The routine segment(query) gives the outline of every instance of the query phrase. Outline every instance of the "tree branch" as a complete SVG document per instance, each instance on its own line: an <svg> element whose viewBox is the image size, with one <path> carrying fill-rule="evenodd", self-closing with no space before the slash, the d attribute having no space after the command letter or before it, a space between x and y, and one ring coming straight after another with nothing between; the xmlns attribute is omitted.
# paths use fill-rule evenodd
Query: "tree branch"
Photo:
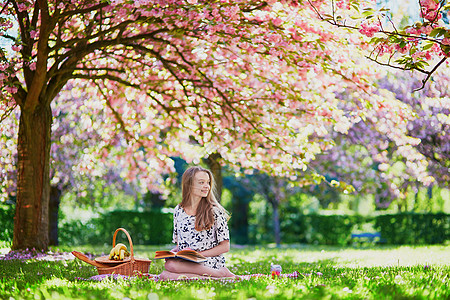
<svg viewBox="0 0 450 300"><path fill-rule="evenodd" d="M24 105L23 109L26 110L33 111L38 104L41 96L41 91L43 90L46 79L47 73L48 43L48 38L51 31L51 22L47 4L46 0L38 0L35 2L39 5L41 12L41 20L40 34L38 42L36 69L33 76L32 80Z"/></svg>
<svg viewBox="0 0 450 300"><path fill-rule="evenodd" d="M71 10L61 13L61 17L65 18L67 17L71 17L77 15L85 15L90 13L90 12L98 10L108 6L110 4L106 2L104 2L87 8Z"/></svg>
<svg viewBox="0 0 450 300"><path fill-rule="evenodd" d="M447 57L444 57L436 64L432 70L428 72L428 74L422 81L422 86L419 88L414 90L414 92L421 90L424 88L426 83L431 76L439 67L439 66L447 60Z"/></svg>
<svg viewBox="0 0 450 300"><path fill-rule="evenodd" d="M103 91L103 90L95 80L95 77L93 80L99 91L102 94L106 101L106 103L109 109L111 110L117 121L121 126L122 130L127 138L128 138L128 140L136 140L132 134L127 130L125 123L118 112L113 108L107 96Z"/></svg>
<svg viewBox="0 0 450 300"><path fill-rule="evenodd" d="M0 125L12 112L17 107L17 103L16 105L11 106L6 109L0 117Z"/></svg>
<svg viewBox="0 0 450 300"><path fill-rule="evenodd" d="M378 64L383 66L387 66L391 68L405 70L415 70L427 75L422 81L422 86L414 91L420 90L424 88L426 83L431 76L447 58L447 57L442 58L430 71L417 67L418 66L406 67L407 66L402 67L390 64L390 61L394 54L389 58L388 63L383 63L378 60L378 54L374 60L371 56L377 48L375 48L369 56L365 57ZM399 32L395 26L390 18L388 18L392 25L395 31L387 31L382 28L378 32L383 34L387 36L386 40L390 37L398 37L405 38L409 40L414 40L429 41L442 46L444 45L440 39L427 37L429 36L407 34ZM359 30L359 28L357 27L344 24L340 24L336 19L334 13L334 6L333 9L333 16L330 18L325 18L314 5L311 0L307 0L310 5L320 20L325 21L334 26L341 27L354 30ZM437 12L436 17L443 6L442 2ZM434 20L430 23L433 23L437 20Z"/></svg>
<svg viewBox="0 0 450 300"><path fill-rule="evenodd" d="M262 3L258 5L253 7L243 8L242 11L245 12L251 12L255 10L260 10L268 5L269 4L265 1L262 2Z"/></svg>
<svg viewBox="0 0 450 300"><path fill-rule="evenodd" d="M10 0L6 1L6 2L0 12L0 15L3 14L4 10L6 9L8 5L11 0Z"/></svg>

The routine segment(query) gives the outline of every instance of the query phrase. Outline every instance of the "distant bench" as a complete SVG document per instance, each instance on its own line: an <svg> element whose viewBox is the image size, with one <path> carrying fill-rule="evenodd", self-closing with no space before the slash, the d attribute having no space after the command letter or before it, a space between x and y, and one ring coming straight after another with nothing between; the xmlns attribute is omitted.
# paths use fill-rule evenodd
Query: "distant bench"
<svg viewBox="0 0 450 300"><path fill-rule="evenodd" d="M363 241L371 242L375 242L382 243L386 240L381 238L381 233L377 232L375 233L355 233L351 234L351 238L354 239L355 239L360 242L365 242Z"/></svg>

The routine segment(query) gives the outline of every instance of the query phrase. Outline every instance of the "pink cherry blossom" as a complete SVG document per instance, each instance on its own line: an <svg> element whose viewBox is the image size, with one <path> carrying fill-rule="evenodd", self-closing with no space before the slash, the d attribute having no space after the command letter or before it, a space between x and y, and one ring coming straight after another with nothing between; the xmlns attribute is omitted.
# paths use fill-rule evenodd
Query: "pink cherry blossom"
<svg viewBox="0 0 450 300"><path fill-rule="evenodd" d="M378 24L362 23L361 25L361 29L358 31L365 35L369 37L373 37L375 33L379 32L380 30L380 25Z"/></svg>
<svg viewBox="0 0 450 300"><path fill-rule="evenodd" d="M36 70L36 62L33 62L29 64L29 68L32 70Z"/></svg>
<svg viewBox="0 0 450 300"><path fill-rule="evenodd" d="M17 93L18 89L17 87L13 86L6 86L5 89L8 93L14 94Z"/></svg>
<svg viewBox="0 0 450 300"><path fill-rule="evenodd" d="M427 20L430 21L437 21L436 19L438 15L439 1L431 0L420 0L419 2L421 7L422 13L422 17Z"/></svg>
<svg viewBox="0 0 450 300"><path fill-rule="evenodd" d="M16 6L18 6L18 10L21 12L26 11L27 9L27 5L24 3L20 3Z"/></svg>
<svg viewBox="0 0 450 300"><path fill-rule="evenodd" d="M278 27L279 26L283 23L283 20L280 18L276 18L272 20L272 23L276 26Z"/></svg>
<svg viewBox="0 0 450 300"><path fill-rule="evenodd" d="M30 36L33 40L34 39L38 37L38 32L35 30L31 30L30 32Z"/></svg>
<svg viewBox="0 0 450 300"><path fill-rule="evenodd" d="M442 39L442 44L446 45L450 45L450 38L448 37Z"/></svg>
<svg viewBox="0 0 450 300"><path fill-rule="evenodd" d="M13 45L11 48L12 50L17 52L21 50L22 48L22 47L17 45Z"/></svg>

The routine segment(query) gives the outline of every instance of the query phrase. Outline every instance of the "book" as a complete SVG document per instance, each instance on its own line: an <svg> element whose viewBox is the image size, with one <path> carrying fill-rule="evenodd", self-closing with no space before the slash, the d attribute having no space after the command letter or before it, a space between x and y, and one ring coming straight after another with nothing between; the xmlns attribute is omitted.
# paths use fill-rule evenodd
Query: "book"
<svg viewBox="0 0 450 300"><path fill-rule="evenodd" d="M177 258L179 258L193 262L198 262L196 263L202 262L208 260L204 256L197 252L197 251L189 249L185 249L177 252L167 251L169 250L163 251L155 251L155 259Z"/></svg>

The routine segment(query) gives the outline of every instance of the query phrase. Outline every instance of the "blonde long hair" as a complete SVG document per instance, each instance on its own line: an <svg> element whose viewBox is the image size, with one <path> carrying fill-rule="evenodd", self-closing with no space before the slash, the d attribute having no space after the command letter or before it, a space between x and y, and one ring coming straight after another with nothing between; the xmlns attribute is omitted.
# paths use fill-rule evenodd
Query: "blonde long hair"
<svg viewBox="0 0 450 300"><path fill-rule="evenodd" d="M229 220L229 215L227 211L220 205L216 198L216 186L212 172L210 170L203 168L199 166L194 166L189 168L183 173L182 180L182 200L180 206L184 208L190 207L192 204L191 196L192 198L192 188L194 184L194 179L195 175L199 172L204 172L208 174L210 179L210 188L209 192L207 196L202 198L199 203L195 215L196 220L195 223L195 228L197 231L206 230L210 229L214 224L215 220L214 215L214 207L215 207L222 211L226 216Z"/></svg>

